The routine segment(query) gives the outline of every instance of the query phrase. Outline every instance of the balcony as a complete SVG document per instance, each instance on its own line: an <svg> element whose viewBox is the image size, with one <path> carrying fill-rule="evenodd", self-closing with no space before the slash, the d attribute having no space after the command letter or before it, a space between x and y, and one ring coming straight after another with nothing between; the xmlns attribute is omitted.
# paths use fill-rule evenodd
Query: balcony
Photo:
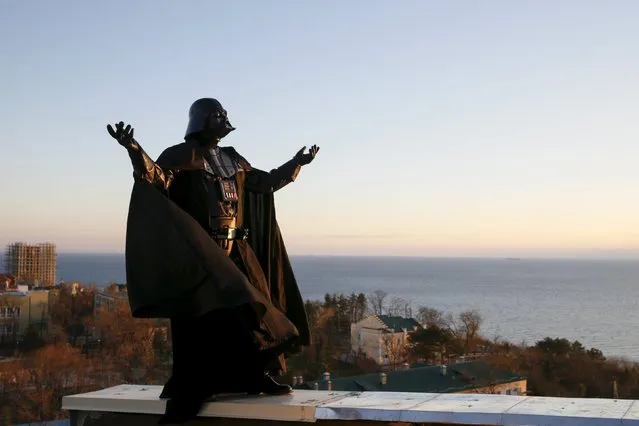
<svg viewBox="0 0 639 426"><path fill-rule="evenodd" d="M559 425L584 426L639 425L639 402L632 400L557 398L478 394L438 394L375 392L351 392L296 390L292 395L275 397L232 396L207 404L200 413L200 418L187 424L201 425L262 426L281 424L293 426L316 423L327 426L399 425L422 424L501 425ZM71 413L71 426L112 426L155 425L165 408L165 401L159 399L161 386L121 385L94 392L63 397L63 408Z"/></svg>

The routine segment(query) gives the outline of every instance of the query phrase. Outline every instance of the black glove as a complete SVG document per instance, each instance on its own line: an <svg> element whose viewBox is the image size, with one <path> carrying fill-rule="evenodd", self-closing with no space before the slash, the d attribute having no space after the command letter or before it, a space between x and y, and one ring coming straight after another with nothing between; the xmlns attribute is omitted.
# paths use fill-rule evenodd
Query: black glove
<svg viewBox="0 0 639 426"><path fill-rule="evenodd" d="M308 153L304 153L306 146L305 146L299 151L297 153L294 158L298 161L298 164L303 166L308 164L312 162L320 148L316 145L314 145L310 148Z"/></svg>
<svg viewBox="0 0 639 426"><path fill-rule="evenodd" d="M129 124L124 129L124 123L121 121L115 125L116 129L115 131L111 125L107 125L107 129L109 133L113 138L117 140L119 144L129 150L133 149L134 151L139 146L134 138L134 130Z"/></svg>

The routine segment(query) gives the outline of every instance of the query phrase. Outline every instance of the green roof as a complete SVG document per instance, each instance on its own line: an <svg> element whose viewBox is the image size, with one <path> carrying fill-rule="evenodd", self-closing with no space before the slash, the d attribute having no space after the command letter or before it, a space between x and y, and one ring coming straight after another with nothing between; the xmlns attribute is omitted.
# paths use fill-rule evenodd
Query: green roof
<svg viewBox="0 0 639 426"><path fill-rule="evenodd" d="M332 385L331 389L337 391L349 391L353 392L362 391L410 392L429 393L454 393L478 388L524 380L523 377L508 371L500 370L483 361L470 361L446 366L446 374L442 374L442 366L419 366L404 370L386 372L387 376L387 384L381 385L379 373L345 377L331 378ZM307 382L302 386L313 390L316 382ZM320 379L318 389L326 389L326 383Z"/></svg>
<svg viewBox="0 0 639 426"><path fill-rule="evenodd" d="M400 332L405 329L409 331L413 330L416 327L421 328L421 326L415 319L396 316L380 315L377 316L387 327L395 332Z"/></svg>

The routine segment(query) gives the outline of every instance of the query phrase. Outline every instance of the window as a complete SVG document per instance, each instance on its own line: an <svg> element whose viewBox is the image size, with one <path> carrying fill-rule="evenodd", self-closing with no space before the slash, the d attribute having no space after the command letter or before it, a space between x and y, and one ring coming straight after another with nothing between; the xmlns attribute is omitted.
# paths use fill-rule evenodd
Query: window
<svg viewBox="0 0 639 426"><path fill-rule="evenodd" d="M18 307L13 307L4 306L0 307L0 318L16 318L20 316L20 308Z"/></svg>

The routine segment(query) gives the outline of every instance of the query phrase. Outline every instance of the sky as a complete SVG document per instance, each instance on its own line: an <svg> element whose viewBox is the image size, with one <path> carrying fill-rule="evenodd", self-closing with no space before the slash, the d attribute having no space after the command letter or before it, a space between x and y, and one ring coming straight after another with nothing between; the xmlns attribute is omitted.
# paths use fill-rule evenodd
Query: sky
<svg viewBox="0 0 639 426"><path fill-rule="evenodd" d="M0 4L0 197L0 246L15 241L56 243L60 252L122 252L133 172L126 151L107 135L106 124L122 120L133 125L137 140L153 158L183 139L191 103L202 96L220 99L237 130L224 139L259 169L269 170L289 160L303 146L320 145L316 161L304 167L296 181L276 193L277 216L290 254L457 256L506 256L639 255L639 31L636 24L639 2L631 0L446 1L406 0L395 2L376 0L271 1L151 0L97 2L3 0Z"/></svg>

